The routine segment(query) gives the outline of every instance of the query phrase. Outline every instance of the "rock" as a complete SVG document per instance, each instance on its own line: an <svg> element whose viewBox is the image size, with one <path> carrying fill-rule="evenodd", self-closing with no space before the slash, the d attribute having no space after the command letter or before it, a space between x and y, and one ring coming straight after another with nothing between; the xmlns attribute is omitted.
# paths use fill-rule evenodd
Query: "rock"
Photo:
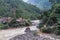
<svg viewBox="0 0 60 40"><path fill-rule="evenodd" d="M25 33L27 34L19 35L9 40L54 40L47 37L38 35L36 35L34 37L33 33Z"/></svg>

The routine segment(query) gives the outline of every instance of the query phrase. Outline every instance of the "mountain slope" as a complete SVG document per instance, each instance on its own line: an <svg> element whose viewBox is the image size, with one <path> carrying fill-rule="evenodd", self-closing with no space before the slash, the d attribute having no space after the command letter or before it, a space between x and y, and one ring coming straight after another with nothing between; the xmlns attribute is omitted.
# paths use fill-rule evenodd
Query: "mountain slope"
<svg viewBox="0 0 60 40"><path fill-rule="evenodd" d="M16 12L16 17L19 18L17 17L29 18L36 16L34 15L39 15L40 11L40 9L30 4L28 4L24 2L21 0L0 0L0 16L9 16L13 17Z"/></svg>
<svg viewBox="0 0 60 40"><path fill-rule="evenodd" d="M42 0L28 0L28 3L30 3L34 5L36 5Z"/></svg>
<svg viewBox="0 0 60 40"><path fill-rule="evenodd" d="M51 2L50 4L49 0L29 0L28 3L35 5L39 8L44 11L51 9Z"/></svg>
<svg viewBox="0 0 60 40"><path fill-rule="evenodd" d="M60 0L48 0L53 3L56 1L56 3L59 3L60 5Z"/></svg>

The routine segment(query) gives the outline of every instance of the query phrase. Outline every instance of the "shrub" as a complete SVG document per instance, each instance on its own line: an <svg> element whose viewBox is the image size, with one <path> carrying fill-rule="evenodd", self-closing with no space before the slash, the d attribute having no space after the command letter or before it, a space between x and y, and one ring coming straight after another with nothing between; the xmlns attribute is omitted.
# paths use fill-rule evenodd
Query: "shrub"
<svg viewBox="0 0 60 40"><path fill-rule="evenodd" d="M8 27L8 26L0 23L0 29L7 29Z"/></svg>
<svg viewBox="0 0 60 40"><path fill-rule="evenodd" d="M52 31L52 29L48 27L49 28L42 27L41 30L42 32L47 33L51 33Z"/></svg>
<svg viewBox="0 0 60 40"><path fill-rule="evenodd" d="M54 34L59 35L60 35L60 30L56 30L54 33Z"/></svg>
<svg viewBox="0 0 60 40"><path fill-rule="evenodd" d="M25 22L25 26L30 26L30 23L29 22Z"/></svg>
<svg viewBox="0 0 60 40"><path fill-rule="evenodd" d="M13 28L20 27L26 26L30 26L31 23L30 20L27 20L26 22L26 20L22 22L19 22L15 20L17 19L13 19L9 24L9 26Z"/></svg>
<svg viewBox="0 0 60 40"><path fill-rule="evenodd" d="M15 19L11 20L11 22L9 24L9 26L13 28L14 27L18 26L18 22L17 24L16 19Z"/></svg>
<svg viewBox="0 0 60 40"><path fill-rule="evenodd" d="M31 19L27 19L27 21L25 21L25 25L28 26L30 26L32 24L30 20Z"/></svg>
<svg viewBox="0 0 60 40"><path fill-rule="evenodd" d="M60 25L58 26L57 26L54 32L54 34L59 35L60 35Z"/></svg>
<svg viewBox="0 0 60 40"><path fill-rule="evenodd" d="M43 26L43 24L41 22L37 28L41 29Z"/></svg>

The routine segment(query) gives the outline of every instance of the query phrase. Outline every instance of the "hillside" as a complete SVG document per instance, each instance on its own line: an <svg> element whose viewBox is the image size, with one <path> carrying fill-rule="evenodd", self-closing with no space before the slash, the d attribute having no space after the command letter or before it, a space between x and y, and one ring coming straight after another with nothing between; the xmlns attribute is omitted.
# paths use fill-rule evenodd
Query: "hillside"
<svg viewBox="0 0 60 40"><path fill-rule="evenodd" d="M26 18L31 18L32 16L33 19L38 17L35 15L39 15L40 13L40 9L30 4L28 4L24 2L21 0L0 0L0 16L7 17L7 16L14 17L16 16L17 18L21 17Z"/></svg>
<svg viewBox="0 0 60 40"><path fill-rule="evenodd" d="M39 9L45 11L51 9L51 2L50 4L49 0L29 0L28 3L35 5L39 8L41 8Z"/></svg>
<svg viewBox="0 0 60 40"><path fill-rule="evenodd" d="M55 2L55 1L60 4L60 0L48 0L53 3Z"/></svg>

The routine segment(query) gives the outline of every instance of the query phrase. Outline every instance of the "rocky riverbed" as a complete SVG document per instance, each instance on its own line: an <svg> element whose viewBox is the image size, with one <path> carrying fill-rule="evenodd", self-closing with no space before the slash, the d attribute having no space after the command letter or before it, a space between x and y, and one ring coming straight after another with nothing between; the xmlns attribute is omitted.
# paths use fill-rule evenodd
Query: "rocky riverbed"
<svg viewBox="0 0 60 40"><path fill-rule="evenodd" d="M32 31L28 28L26 32L24 33L26 34L18 35L8 40L60 40L60 38L56 38L58 37L52 34L38 34L38 32L34 31ZM28 32L28 30L29 30L29 31Z"/></svg>
<svg viewBox="0 0 60 40"><path fill-rule="evenodd" d="M39 33L39 35L36 36L36 35L34 36L33 33L28 33L28 34L27 33L24 33L24 31L27 28L7 29L7 30L0 30L0 40L21 40L20 37L23 38L25 37L26 38L25 40L27 40L27 38L29 38L29 39L33 39L35 38L39 40L46 40L46 39L55 40L56 39L56 40L60 40L60 37L58 36L57 38L55 35L52 35L52 34L42 34L42 33L41 34ZM31 27L31 31L34 28L35 31L35 28L33 27L33 28ZM29 38L29 37L31 37L31 38ZM26 35L28 35L26 36ZM30 36L28 37L28 36ZM27 37L27 38L26 37ZM22 40L23 40L23 39Z"/></svg>
<svg viewBox="0 0 60 40"><path fill-rule="evenodd" d="M19 35L18 35L8 40L60 40L60 39L54 38L53 35L51 36L47 34L48 35L44 34L38 34L40 35L33 33L35 32L30 32L25 34Z"/></svg>
<svg viewBox="0 0 60 40"><path fill-rule="evenodd" d="M36 35L32 33L27 33L25 34L16 36L10 39L11 40L54 40L54 38L51 38L47 36L40 35Z"/></svg>

